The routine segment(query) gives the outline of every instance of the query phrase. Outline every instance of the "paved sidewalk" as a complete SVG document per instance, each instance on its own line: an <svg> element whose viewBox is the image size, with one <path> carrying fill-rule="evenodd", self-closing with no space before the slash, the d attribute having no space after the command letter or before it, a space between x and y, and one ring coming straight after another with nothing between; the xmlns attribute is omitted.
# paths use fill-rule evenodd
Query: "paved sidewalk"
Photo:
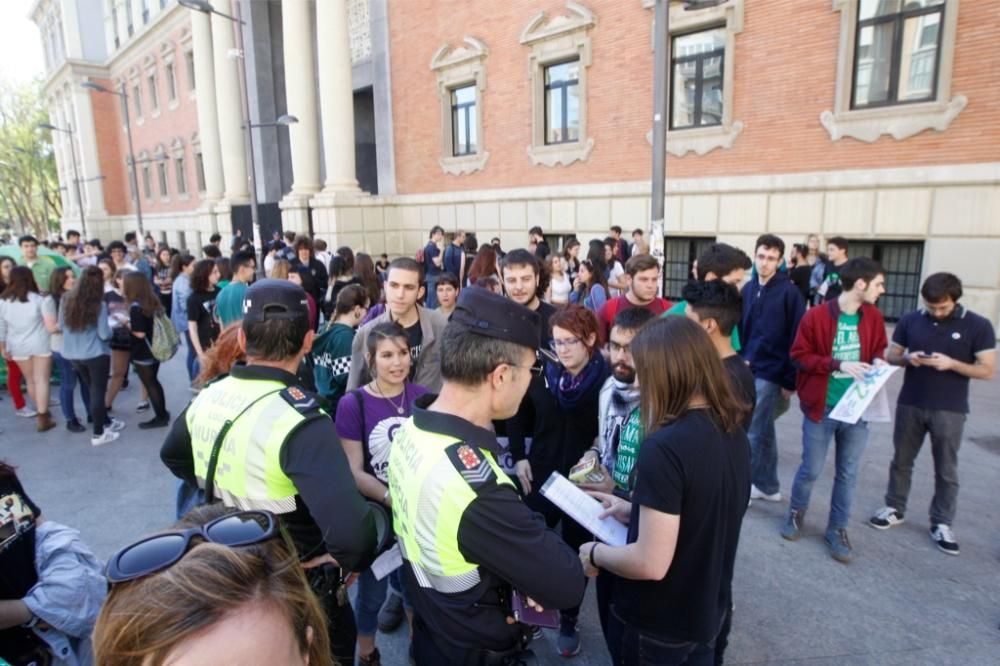
<svg viewBox="0 0 1000 666"><path fill-rule="evenodd" d="M963 555L953 558L938 552L927 535L926 512L933 490L933 466L927 448L918 459L907 523L884 533L864 525L871 511L881 506L892 449L890 424L875 424L860 471L850 534L858 558L847 567L831 560L822 541L833 474L832 456L815 488L803 538L794 544L781 539L777 532L787 503L754 502L745 519L734 584L736 609L728 657L730 664L996 664L1000 645L1000 512L997 500L997 481L1000 477L1000 435L993 421L1000 398L1000 381L973 383L973 414L967 425L960 466L962 488L956 533ZM139 431L135 424L150 417L134 413L140 385L133 373L131 386L117 398L115 413L129 424L119 441L99 448L90 447L88 435L68 433L58 408L53 409L60 427L40 436L34 432L34 420L15 418L8 394L0 402L0 457L17 466L26 489L48 518L77 527L98 556L107 557L118 545L173 522L174 479L159 462L158 451L165 431ZM781 490L786 495L799 460L801 416L795 404L778 422ZM591 586L583 612L583 651L572 664L606 664L608 660L596 617ZM177 357L160 370L171 412L176 416L190 399L182 361ZM406 664L406 631L378 637L385 664ZM566 663L556 655L551 632L537 649L542 664ZM901 379L897 375L890 386L893 402Z"/></svg>

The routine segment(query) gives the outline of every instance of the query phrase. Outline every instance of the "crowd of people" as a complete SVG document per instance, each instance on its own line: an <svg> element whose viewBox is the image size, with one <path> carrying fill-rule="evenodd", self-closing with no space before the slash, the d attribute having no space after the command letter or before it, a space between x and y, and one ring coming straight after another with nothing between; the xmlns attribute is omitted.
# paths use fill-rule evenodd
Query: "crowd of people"
<svg viewBox="0 0 1000 666"><path fill-rule="evenodd" d="M556 629L556 648L564 658L581 653L580 606L589 579L594 578L601 629L614 664L722 664L733 619L733 572L744 515L753 502L782 502L775 423L795 393L802 411L801 455L779 536L800 539L813 488L834 443L833 489L824 537L832 559L847 564L856 555L846 532L869 425L830 418L845 392L887 363L906 368L896 411L886 505L873 513L870 526L886 530L904 521L915 458L929 433L936 471L929 535L943 552L956 556L957 453L968 406L969 379L990 379L995 371L995 334L989 320L963 308L961 281L947 272L929 275L921 290L923 307L902 317L889 341L877 301L885 289L886 270L870 257L848 257L849 241L830 237L822 254L816 236L789 248L773 233L757 237L752 255L720 242L702 252L677 304L660 297L661 270L638 229L629 244L618 227L585 247L573 238L556 254L536 226L523 247L504 252L497 237L480 246L474 234L435 227L414 257L376 257L297 234L276 235L259 253L238 234L223 257L218 236L196 256L149 239L82 243L75 231L48 247L65 256L65 267L39 261L37 238L19 238L20 261L0 256L0 345L15 415L35 418L39 433L57 427L49 407L60 406L68 431L83 432L92 423L91 445L108 444L123 434L114 400L132 371L143 387L143 429L167 428L160 458L177 480L177 526L122 548L104 567L111 591L99 582L100 566L72 529L44 520L8 461L1 465L0 657L51 653L68 663L128 664L218 661L217 654L292 664L381 664L377 635L407 622L416 664L520 664L541 626ZM601 542L548 498L543 487L558 473L603 504L603 514L628 526L625 544ZM164 325L185 342L184 363L192 394L170 405L160 382ZM39 555L45 547L75 562L73 578ZM85 411L75 412L77 385ZM55 372L60 397L49 395Z"/></svg>

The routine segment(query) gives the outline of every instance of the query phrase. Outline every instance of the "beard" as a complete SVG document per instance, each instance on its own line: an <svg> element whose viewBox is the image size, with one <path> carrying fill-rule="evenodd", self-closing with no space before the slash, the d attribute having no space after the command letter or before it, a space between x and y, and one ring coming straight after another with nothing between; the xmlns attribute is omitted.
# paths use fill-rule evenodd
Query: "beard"
<svg viewBox="0 0 1000 666"><path fill-rule="evenodd" d="M613 368L613 375L616 380L625 384L630 384L634 383L636 376L636 372L635 368L621 364L616 364Z"/></svg>

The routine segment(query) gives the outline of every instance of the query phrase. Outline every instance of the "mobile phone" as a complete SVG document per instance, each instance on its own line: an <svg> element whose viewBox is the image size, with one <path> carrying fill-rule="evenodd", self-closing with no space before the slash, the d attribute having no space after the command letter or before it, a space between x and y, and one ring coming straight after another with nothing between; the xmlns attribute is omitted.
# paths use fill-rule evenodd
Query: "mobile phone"
<svg viewBox="0 0 1000 666"><path fill-rule="evenodd" d="M559 620L559 611L556 609L548 609L540 612L529 606L520 592L514 591L512 598L512 609L515 620L528 625L557 629L560 625Z"/></svg>

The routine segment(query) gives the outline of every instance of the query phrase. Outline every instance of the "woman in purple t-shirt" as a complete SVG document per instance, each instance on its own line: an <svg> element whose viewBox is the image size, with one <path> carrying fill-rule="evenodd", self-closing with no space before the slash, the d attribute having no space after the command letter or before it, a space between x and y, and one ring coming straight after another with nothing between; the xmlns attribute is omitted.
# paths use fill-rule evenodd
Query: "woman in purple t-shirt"
<svg viewBox="0 0 1000 666"><path fill-rule="evenodd" d="M396 322L384 322L373 327L367 338L367 362L372 371L373 381L347 394L339 401L336 414L336 428L359 489L365 497L382 503L391 510L391 499L388 487L388 461L392 440L397 430L410 416L414 400L428 392L425 387L409 383L411 360L406 331ZM360 664L378 663L379 654L375 646L375 636L378 625L378 612L386 596L387 582L392 581L393 588L403 593L398 569L380 582L369 569L358 580L357 608L358 652ZM404 605L409 619L413 616L404 596Z"/></svg>

